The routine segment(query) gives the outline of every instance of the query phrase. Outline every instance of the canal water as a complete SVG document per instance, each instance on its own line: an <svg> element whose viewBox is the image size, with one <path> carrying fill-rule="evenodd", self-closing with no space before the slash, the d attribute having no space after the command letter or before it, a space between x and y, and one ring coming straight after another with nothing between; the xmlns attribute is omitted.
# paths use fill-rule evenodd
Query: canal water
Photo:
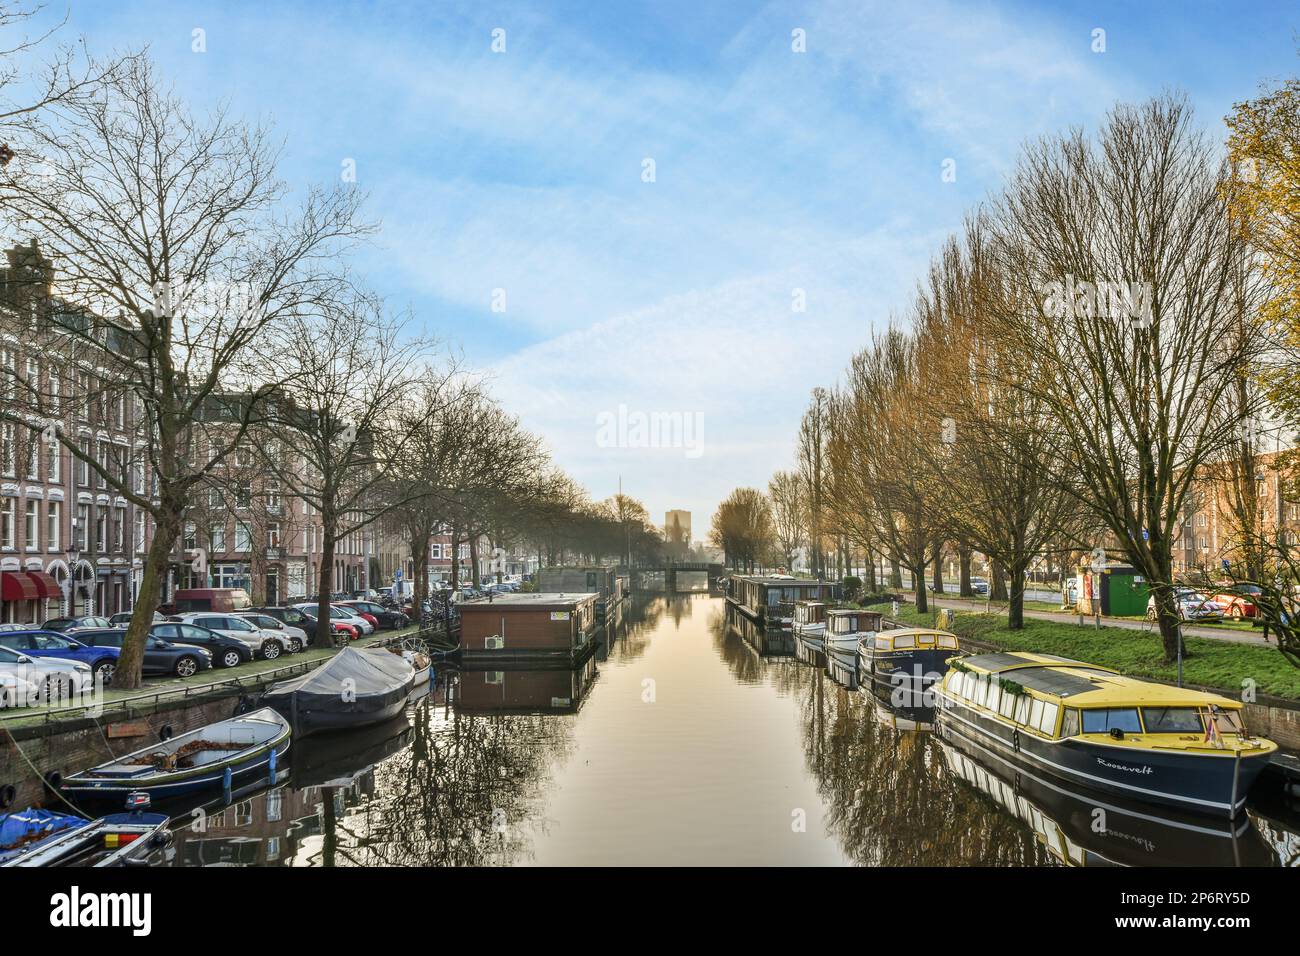
<svg viewBox="0 0 1300 956"><path fill-rule="evenodd" d="M176 841L156 862L174 865L817 865L1295 865L1300 862L1300 812L1278 792L1257 799L1245 820L1173 819L1150 809L1104 804L1016 774L993 758L936 736L924 711L896 713L853 687L852 673L788 636L761 633L715 596L638 598L627 605L599 653L576 671L514 669L441 672L431 692L388 726L294 742L287 778L176 820Z"/></svg>

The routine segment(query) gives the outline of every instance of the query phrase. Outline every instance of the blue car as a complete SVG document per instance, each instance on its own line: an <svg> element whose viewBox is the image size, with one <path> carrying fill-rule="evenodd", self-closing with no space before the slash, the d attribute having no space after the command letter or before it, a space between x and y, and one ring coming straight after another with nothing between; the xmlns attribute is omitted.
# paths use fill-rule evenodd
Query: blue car
<svg viewBox="0 0 1300 956"><path fill-rule="evenodd" d="M97 678L105 685L110 684L120 655L120 648L90 646L55 631L41 630L15 630L11 631L0 631L0 645L35 657L43 657L78 661L89 665Z"/></svg>

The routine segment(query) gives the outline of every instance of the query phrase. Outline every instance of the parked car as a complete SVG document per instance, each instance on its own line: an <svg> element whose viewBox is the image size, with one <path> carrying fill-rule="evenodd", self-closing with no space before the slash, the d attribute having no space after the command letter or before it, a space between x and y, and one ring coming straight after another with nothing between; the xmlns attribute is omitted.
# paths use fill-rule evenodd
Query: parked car
<svg viewBox="0 0 1300 956"><path fill-rule="evenodd" d="M246 613L254 613L267 616L280 621L290 627L296 628L304 632L306 643L314 643L316 628L315 619L306 615L299 608L292 606L266 606L251 609Z"/></svg>
<svg viewBox="0 0 1300 956"><path fill-rule="evenodd" d="M112 626L107 618L95 616L82 616L78 617L64 617L48 620L41 625L41 629L69 633L79 629L90 628L100 628Z"/></svg>
<svg viewBox="0 0 1300 956"><path fill-rule="evenodd" d="M197 612L175 615L172 620L197 625L244 642L255 655L267 660L275 660L283 653L291 653L291 641L279 630L264 630L252 622L233 614L221 614Z"/></svg>
<svg viewBox="0 0 1300 956"><path fill-rule="evenodd" d="M5 684L14 687L15 692L27 692L22 696L5 701L5 705L38 702L52 698L67 697L89 690L93 685L93 673L88 665L78 661L38 657L18 652L7 647L0 647L0 674L12 676L15 680Z"/></svg>
<svg viewBox="0 0 1300 956"><path fill-rule="evenodd" d="M296 653L302 650L310 642L306 631L302 626L288 624L282 620L269 614L252 611L242 611L236 615L249 621L265 631L275 631L280 633L289 641L289 653Z"/></svg>
<svg viewBox="0 0 1300 956"><path fill-rule="evenodd" d="M26 679L13 673L0 669L0 709L21 707L37 696L37 688Z"/></svg>
<svg viewBox="0 0 1300 956"><path fill-rule="evenodd" d="M1175 592L1175 603L1181 620L1190 622L1221 621L1225 617L1222 608L1203 593L1187 588L1177 588ZM1155 598L1153 594L1149 599L1146 615L1147 619L1152 621L1156 620Z"/></svg>
<svg viewBox="0 0 1300 956"><path fill-rule="evenodd" d="M374 632L375 627L363 618L354 610L338 603L331 603L329 606L332 620L338 623L350 624L360 635L366 635ZM300 610L314 615L316 609L318 605L307 603L299 606Z"/></svg>
<svg viewBox="0 0 1300 956"><path fill-rule="evenodd" d="M151 627L150 635L171 643L186 644L205 649L211 653L215 666L229 668L254 660L255 650L246 642L236 638L226 636L196 624L164 621Z"/></svg>
<svg viewBox="0 0 1300 956"><path fill-rule="evenodd" d="M990 587L987 579L977 577L973 577L970 582L973 593L980 595L988 595Z"/></svg>
<svg viewBox="0 0 1300 956"><path fill-rule="evenodd" d="M1211 595L1210 599L1221 608L1224 614L1236 620L1257 617L1259 610L1255 600L1263 593L1261 588L1255 585L1244 584L1228 587Z"/></svg>
<svg viewBox="0 0 1300 956"><path fill-rule="evenodd" d="M100 678L104 685L111 683L119 654L116 649L95 647L84 640L84 636L80 631L75 639L55 631L33 629L24 631L0 631L0 646L29 656L67 660L86 664L94 675Z"/></svg>
<svg viewBox="0 0 1300 956"><path fill-rule="evenodd" d="M116 627L123 627L129 625L134 612L128 611L112 615L108 619L110 625ZM153 613L153 623L157 623L165 620L165 616L156 611Z"/></svg>
<svg viewBox="0 0 1300 956"><path fill-rule="evenodd" d="M330 623L332 635L346 635L349 640L356 640L361 636L361 632L356 627L344 620L334 618ZM315 615L316 605L306 605L300 610L311 623L313 629L317 628L317 620Z"/></svg>
<svg viewBox="0 0 1300 956"><path fill-rule="evenodd" d="M142 673L149 675L173 675L181 677L189 677L200 671L210 669L213 665L213 655L207 649L191 645L175 643L150 634L146 636L142 664ZM108 628L87 631L77 637L89 645L104 650L120 650L127 633L123 628Z"/></svg>
<svg viewBox="0 0 1300 956"><path fill-rule="evenodd" d="M394 629L404 627L409 624L409 618L403 612L386 608L375 602L363 600L352 600L354 601L343 602L343 606L355 609L359 612L368 614L374 618L376 626Z"/></svg>

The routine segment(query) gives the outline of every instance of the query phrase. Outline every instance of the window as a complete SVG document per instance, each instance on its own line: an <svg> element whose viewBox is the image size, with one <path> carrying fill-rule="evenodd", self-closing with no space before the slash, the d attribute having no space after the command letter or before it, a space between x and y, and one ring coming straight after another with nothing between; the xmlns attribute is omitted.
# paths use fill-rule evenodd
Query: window
<svg viewBox="0 0 1300 956"><path fill-rule="evenodd" d="M1040 725L1044 702L1036 697L1032 702L1028 721L1028 725L1036 728Z"/></svg>
<svg viewBox="0 0 1300 956"><path fill-rule="evenodd" d="M56 371L51 370L48 383L48 403L49 409L52 414L57 414L60 409L60 397L61 386L60 379Z"/></svg>
<svg viewBox="0 0 1300 956"><path fill-rule="evenodd" d="M143 513L136 511L133 516L135 549L139 554L145 552L145 519Z"/></svg>
<svg viewBox="0 0 1300 956"><path fill-rule="evenodd" d="M47 479L50 484L57 484L61 483L61 467L62 447L60 442L56 441L51 443L48 448L48 456Z"/></svg>
<svg viewBox="0 0 1300 956"><path fill-rule="evenodd" d="M1148 733L1194 734L1201 735L1206 731L1198 709L1194 708L1142 708L1142 720Z"/></svg>
<svg viewBox="0 0 1300 956"><path fill-rule="evenodd" d="M182 540L182 550L189 551L197 550L198 547L194 522L186 522L184 526Z"/></svg>
<svg viewBox="0 0 1300 956"><path fill-rule="evenodd" d="M25 474L27 479L35 481L39 480L41 455L40 448L40 432L29 427L27 434L25 464Z"/></svg>
<svg viewBox="0 0 1300 956"><path fill-rule="evenodd" d="M267 548L280 548L280 524L273 522L268 525L267 530Z"/></svg>
<svg viewBox="0 0 1300 956"><path fill-rule="evenodd" d="M1019 696L1004 690L1001 696L999 712L1002 716L1011 719L1018 705Z"/></svg>
<svg viewBox="0 0 1300 956"><path fill-rule="evenodd" d="M1001 702L1002 692L1000 685L990 679L987 691L985 705L989 710L998 711Z"/></svg>
<svg viewBox="0 0 1300 956"><path fill-rule="evenodd" d="M51 501L47 503L47 527L46 532L47 548L52 551L60 550L61 526L61 502Z"/></svg>
<svg viewBox="0 0 1300 956"><path fill-rule="evenodd" d="M1080 729L1079 712L1077 708L1066 708L1063 715L1061 737L1069 737L1077 735Z"/></svg>
<svg viewBox="0 0 1300 956"><path fill-rule="evenodd" d="M104 507L99 507L96 509L95 532L95 550L98 552L107 552L109 541L108 534L108 509Z"/></svg>
<svg viewBox="0 0 1300 956"><path fill-rule="evenodd" d="M97 460L101 470L97 474L97 486L100 488L106 488L106 480L104 474L110 469L108 443L102 441L98 443L97 456Z"/></svg>
<svg viewBox="0 0 1300 956"><path fill-rule="evenodd" d="M1043 711L1037 728L1043 733L1050 736L1055 734L1056 719L1058 712L1058 704L1045 701Z"/></svg>
<svg viewBox="0 0 1300 956"><path fill-rule="evenodd" d="M431 545L431 557L437 560L441 560L442 556L442 545L439 543L435 543Z"/></svg>
<svg viewBox="0 0 1300 956"><path fill-rule="evenodd" d="M87 549L87 539L89 523L89 505L85 504L78 504L76 515L76 526L74 540L77 549L83 551Z"/></svg>
<svg viewBox="0 0 1300 956"><path fill-rule="evenodd" d="M265 484L267 505L268 511L275 514L279 513L282 505L281 496L281 484L278 478L268 478Z"/></svg>
<svg viewBox="0 0 1300 956"><path fill-rule="evenodd" d="M1118 729L1126 733L1138 733L1141 729L1137 708L1120 708L1118 709L1085 709L1082 713L1082 726L1084 734L1108 733L1113 729Z"/></svg>
<svg viewBox="0 0 1300 956"><path fill-rule="evenodd" d="M210 547L213 552L223 552L227 550L226 541L226 528L224 522L216 522L211 525L209 532Z"/></svg>
<svg viewBox="0 0 1300 956"><path fill-rule="evenodd" d="M236 507L240 509L247 509L251 506L252 498L252 493L251 482L245 480L238 483L236 491Z"/></svg>
<svg viewBox="0 0 1300 956"><path fill-rule="evenodd" d="M39 536L40 502L30 498L26 503L25 526L24 544L28 551L35 551L39 549Z"/></svg>
<svg viewBox="0 0 1300 956"><path fill-rule="evenodd" d="M1031 699L1025 695L1021 695L1017 698L1014 718L1017 723L1023 725L1028 723L1029 716L1031 705Z"/></svg>
<svg viewBox="0 0 1300 956"><path fill-rule="evenodd" d="M120 506L115 508L114 516L113 539L113 550L117 553L121 553L125 551L125 539L126 509Z"/></svg>
<svg viewBox="0 0 1300 956"><path fill-rule="evenodd" d="M11 551L15 546L15 498L6 497L0 503L0 547Z"/></svg>
<svg viewBox="0 0 1300 956"><path fill-rule="evenodd" d="M16 391L16 361L15 352L9 348L2 348L0 352L0 390L0 397L9 400L15 399Z"/></svg>
<svg viewBox="0 0 1300 956"><path fill-rule="evenodd" d="M0 474L9 477L14 477L16 473L16 457L17 453L16 426L11 422L5 422L0 429Z"/></svg>
<svg viewBox="0 0 1300 956"><path fill-rule="evenodd" d="M89 486L90 482L90 472L89 459L91 455L90 439L84 437L79 443L80 456L79 454L78 481L79 486Z"/></svg>
<svg viewBox="0 0 1300 956"><path fill-rule="evenodd" d="M251 540L252 541L250 528L248 524L244 522L237 522L235 526L235 543L234 550L237 552L248 552L252 550Z"/></svg>

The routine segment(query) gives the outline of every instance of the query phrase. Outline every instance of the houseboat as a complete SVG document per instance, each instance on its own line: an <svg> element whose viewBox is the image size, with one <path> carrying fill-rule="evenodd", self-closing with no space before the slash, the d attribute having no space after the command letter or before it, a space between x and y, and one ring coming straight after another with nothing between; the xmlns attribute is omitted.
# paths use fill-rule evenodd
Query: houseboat
<svg viewBox="0 0 1300 956"><path fill-rule="evenodd" d="M879 698L892 700L898 704L921 705L923 700L928 704L927 693L949 669L948 661L960 653L960 640L950 632L931 629L900 628L879 631L863 635L858 645L857 652L861 680Z"/></svg>
<svg viewBox="0 0 1300 956"><path fill-rule="evenodd" d="M601 566L543 568L537 572L537 593L594 593L598 596L595 605L595 621L602 624L628 595L628 577L617 573L616 568Z"/></svg>
<svg viewBox="0 0 1300 956"><path fill-rule="evenodd" d="M564 593L501 593L489 601L465 602L458 606L461 620L461 660L551 660L569 662L585 660L594 649L593 635L596 628L596 607L600 597L596 592Z"/></svg>
<svg viewBox="0 0 1300 956"><path fill-rule="evenodd" d="M824 601L796 601L792 621L792 629L795 636L806 643L821 648L827 627L827 606Z"/></svg>
<svg viewBox="0 0 1300 956"><path fill-rule="evenodd" d="M828 650L833 649L851 652L856 655L860 640L879 631L882 626L883 616L881 612L858 609L835 609L828 612L825 638Z"/></svg>
<svg viewBox="0 0 1300 956"><path fill-rule="evenodd" d="M799 579L786 575L760 576L733 575L728 581L726 600L748 617L768 627L791 628L796 603L801 600L829 601L838 597L838 585L816 579Z"/></svg>
<svg viewBox="0 0 1300 956"><path fill-rule="evenodd" d="M1019 652L989 654L951 660L948 672L936 689L937 718L943 732L961 735L995 754L1077 786L1139 801L1232 818L1243 809L1251 787L1278 746L1270 740L1249 736L1241 719L1242 703L1212 694L1134 679L1107 668L1050 655Z"/></svg>

